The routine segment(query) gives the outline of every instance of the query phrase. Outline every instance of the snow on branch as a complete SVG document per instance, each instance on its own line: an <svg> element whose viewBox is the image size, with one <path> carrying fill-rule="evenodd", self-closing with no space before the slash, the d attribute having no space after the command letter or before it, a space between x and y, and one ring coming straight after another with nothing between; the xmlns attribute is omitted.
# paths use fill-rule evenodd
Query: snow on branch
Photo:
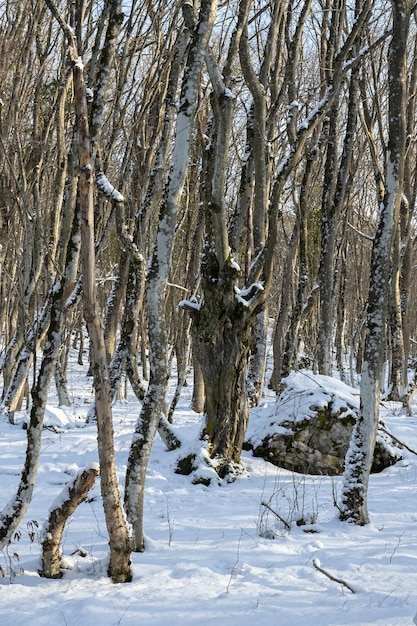
<svg viewBox="0 0 417 626"><path fill-rule="evenodd" d="M74 67L76 67L81 71L85 70L84 69L84 64L81 57L79 56L77 56L72 59Z"/></svg>
<svg viewBox="0 0 417 626"><path fill-rule="evenodd" d="M75 58L79 57L76 53L76 44L75 46L76 38L75 33L73 29L69 23L62 18L53 1L51 0L46 0L45 2L54 17L67 37L70 47L70 55L73 61L74 60L73 55L75 50Z"/></svg>
<svg viewBox="0 0 417 626"><path fill-rule="evenodd" d="M372 242L374 241L374 237L373 235L369 235L358 229L354 226L348 221L347 224L353 231L363 238L368 240Z"/></svg>
<svg viewBox="0 0 417 626"><path fill-rule="evenodd" d="M241 269L238 263L230 253L228 261L229 261L229 268L239 273L241 272Z"/></svg>
<svg viewBox="0 0 417 626"><path fill-rule="evenodd" d="M264 290L263 282L256 282L251 284L248 288L242 289L242 290L235 286L234 291L235 289L235 296L236 300L244 306L249 307L253 302L256 296L259 292Z"/></svg>
<svg viewBox="0 0 417 626"><path fill-rule="evenodd" d="M201 306L201 301L198 301L196 297L192 296L189 300L181 300L179 303L179 308L186 310L190 313L194 313L194 314L200 310Z"/></svg>
<svg viewBox="0 0 417 626"><path fill-rule="evenodd" d="M96 180L98 188L103 192L105 196L118 202L124 202L124 197L109 181L103 172L99 172L97 175Z"/></svg>
<svg viewBox="0 0 417 626"><path fill-rule="evenodd" d="M61 493L54 502L50 511L48 520L45 523L42 532L42 568L39 572L41 576L48 578L59 578L62 576L61 567L61 555L60 550L61 544L61 540L65 525L68 519L79 505L84 502L90 490L93 486L96 478L99 474L99 467L97 463L93 463L89 467L79 471L75 477L65 486Z"/></svg>

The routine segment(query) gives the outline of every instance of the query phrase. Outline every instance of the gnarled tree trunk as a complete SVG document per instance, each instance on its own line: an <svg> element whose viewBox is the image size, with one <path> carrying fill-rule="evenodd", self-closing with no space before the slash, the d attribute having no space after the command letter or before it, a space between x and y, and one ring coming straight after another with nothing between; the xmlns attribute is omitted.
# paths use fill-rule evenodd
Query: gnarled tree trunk
<svg viewBox="0 0 417 626"><path fill-rule="evenodd" d="M223 291L216 285L207 284L205 290L205 304L198 310L190 310L193 320L192 328L193 350L203 374L206 401L205 412L205 432L208 437L210 455L215 461L218 474L222 477L229 473L233 474L239 463L248 421L249 413L247 393L247 374L250 345L250 331L256 316L253 310L238 302L233 291L233 281L228 278Z"/></svg>

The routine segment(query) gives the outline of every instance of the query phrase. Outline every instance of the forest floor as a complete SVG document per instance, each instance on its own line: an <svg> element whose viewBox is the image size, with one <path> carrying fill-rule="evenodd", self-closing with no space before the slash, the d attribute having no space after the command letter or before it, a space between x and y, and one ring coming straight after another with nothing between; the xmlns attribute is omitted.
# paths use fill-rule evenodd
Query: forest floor
<svg viewBox="0 0 417 626"><path fill-rule="evenodd" d="M33 501L12 545L0 554L0 623L4 626L169 626L262 626L411 625L417 612L417 456L405 449L402 460L382 473L371 475L369 498L370 524L363 528L339 522L334 503L341 488L341 478L302 475L282 470L244 451L245 473L232 483L193 485L190 478L173 472L180 451L168 452L158 436L151 455L146 486L146 552L132 555L133 582L114 586L106 575L108 543L98 480L87 501L78 507L65 528L63 546L64 577L56 581L39 577L41 530L53 502L71 476L97 460L95 424L86 424L86 416L93 398L91 384L80 367L73 363L68 371L73 407L57 409L53 389L48 407L41 460ZM0 508L15 494L23 463L25 447L25 430L1 421L0 426ZM140 407L130 390L126 401L114 404L115 445L120 483L122 489L130 442ZM386 427L409 447L417 451L417 405L408 417L400 405L385 402L381 408ZM186 448L196 439L203 418L189 410L191 387L185 387L173 423ZM258 408L252 410L250 428L257 428L272 412L276 397L266 397ZM311 523L305 527L295 524L300 517Z"/></svg>

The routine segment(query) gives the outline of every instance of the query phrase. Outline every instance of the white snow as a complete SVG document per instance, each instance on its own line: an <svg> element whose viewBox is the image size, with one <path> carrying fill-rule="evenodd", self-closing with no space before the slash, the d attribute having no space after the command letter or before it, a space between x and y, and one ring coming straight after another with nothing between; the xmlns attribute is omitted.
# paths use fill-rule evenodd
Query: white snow
<svg viewBox="0 0 417 626"><path fill-rule="evenodd" d="M238 272L242 271L237 261L232 257L230 264L230 268L235 270Z"/></svg>
<svg viewBox="0 0 417 626"><path fill-rule="evenodd" d="M333 414L348 414L357 415L359 410L359 392L341 381L327 376L314 375L310 372L304 370L292 373L284 381L286 386L278 401L270 402L264 402L261 407L252 411L252 417L248 428L247 437L254 446L259 445L267 434L273 432L280 432L285 433L289 428L288 424L307 419L316 415L318 409L327 407L331 401Z"/></svg>
<svg viewBox="0 0 417 626"><path fill-rule="evenodd" d="M84 70L84 65L81 57L78 56L78 57L73 60L74 66L78 68L82 71Z"/></svg>
<svg viewBox="0 0 417 626"><path fill-rule="evenodd" d="M181 300L178 304L179 308L189 309L193 309L197 311L199 311L201 307L201 301L199 301L194 297L190 297L192 298L188 300L186 299Z"/></svg>
<svg viewBox="0 0 417 626"><path fill-rule="evenodd" d="M238 302L242 304L246 307L249 307L252 303L254 299L259 291L263 291L264 287L262 282L257 282L251 284L248 288L240 289L236 286L234 288L235 293L235 297Z"/></svg>
<svg viewBox="0 0 417 626"><path fill-rule="evenodd" d="M73 360L68 375L74 406L57 410L55 396L50 394L47 421L59 428L44 431L40 468L30 509L20 528L20 539L0 554L0 563L5 575L0 580L1 626L112 626L118 624L122 626L219 626L299 626L410 626L417 611L417 456L404 449L404 460L380 474L371 475L369 501L371 524L362 528L338 521L333 499L340 492L342 478L304 476L279 469L244 451L245 474L232 484L215 482L209 487L191 484L191 478L174 474L173 470L179 451L167 452L158 436L151 455L146 486L146 552L132 555L133 582L114 586L106 575L108 543L98 480L87 501L80 505L64 529L63 562L67 568L61 580L39 578L41 530L53 501L78 470L97 462L96 427L84 422L92 399L91 381ZM0 423L0 507L4 507L15 493L24 459L26 432L3 419ZM126 402L114 404L115 449L121 488L139 406L130 391ZM385 402L381 409L386 427L411 448L417 450L416 406L410 418L398 404ZM189 411L191 384L185 388L174 421L176 432L184 441L184 449L188 449L200 431L203 419ZM328 390L356 399L354 392L338 381L305 376L304 389L310 384L313 397ZM251 431L272 412L276 400L271 394L251 414ZM356 593L317 570L316 566L348 584ZM303 528L294 522L302 515L312 523ZM291 526L289 531L271 511L275 511ZM34 530L36 538L32 543L28 533ZM169 390L175 389L175 376Z"/></svg>
<svg viewBox="0 0 417 626"><path fill-rule="evenodd" d="M99 172L97 176L96 181L99 188L106 196L118 202L124 202L124 197L109 181L103 172Z"/></svg>

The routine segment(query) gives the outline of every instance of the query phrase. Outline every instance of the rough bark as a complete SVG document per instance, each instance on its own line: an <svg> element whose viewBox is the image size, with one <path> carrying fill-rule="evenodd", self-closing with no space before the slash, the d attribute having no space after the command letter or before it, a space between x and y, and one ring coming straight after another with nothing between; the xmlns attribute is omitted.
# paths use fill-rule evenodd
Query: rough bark
<svg viewBox="0 0 417 626"><path fill-rule="evenodd" d="M255 313L236 300L233 291L233 281L228 280L229 289L220 290L216 284L209 293L210 285L206 284L205 295L210 297L199 311L191 312L193 319L192 331L194 352L203 373L206 401L205 412L206 418L205 433L208 437L210 454L217 464L217 471L221 477L229 473L233 475L240 462L240 456L246 431L249 413L247 395L247 368L250 344L250 324Z"/></svg>

